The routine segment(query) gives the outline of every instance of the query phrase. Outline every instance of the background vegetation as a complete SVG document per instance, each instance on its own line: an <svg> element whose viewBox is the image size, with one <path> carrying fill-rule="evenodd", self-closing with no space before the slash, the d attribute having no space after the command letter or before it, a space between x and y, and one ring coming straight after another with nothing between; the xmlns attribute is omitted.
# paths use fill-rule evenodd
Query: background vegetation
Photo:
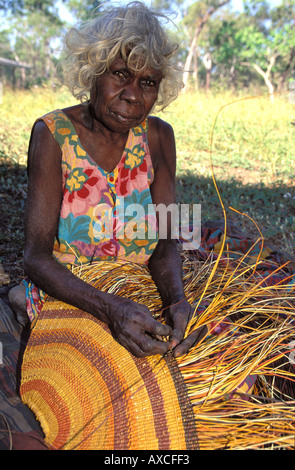
<svg viewBox="0 0 295 470"><path fill-rule="evenodd" d="M157 6L165 7L168 12L177 11L176 22L178 26L177 36L182 41L178 59L191 73L184 75L185 89L177 101L159 115L173 125L176 137L178 154L177 179L177 202L202 204L202 220L224 218L213 180L213 171L229 218L255 239L259 236L256 228L246 215L240 215L230 210L229 206L255 219L269 244L295 255L295 236L294 139L295 127L293 82L295 62L295 48L294 29L295 9L293 0L285 0L275 7L265 1L246 1L242 12L236 12L229 1L211 1L183 2L179 0L174 2L152 2ZM22 263L24 237L23 228L27 178L26 173L26 157L31 127L37 117L53 109L67 106L76 103L67 90L60 85L56 65L62 56L60 39L69 25L79 18L84 18L99 2L72 0L63 1L19 0L13 2L0 0L4 25L0 33L0 56L23 66L0 65L0 78L2 85L0 112L0 284L18 283L23 274Z"/></svg>

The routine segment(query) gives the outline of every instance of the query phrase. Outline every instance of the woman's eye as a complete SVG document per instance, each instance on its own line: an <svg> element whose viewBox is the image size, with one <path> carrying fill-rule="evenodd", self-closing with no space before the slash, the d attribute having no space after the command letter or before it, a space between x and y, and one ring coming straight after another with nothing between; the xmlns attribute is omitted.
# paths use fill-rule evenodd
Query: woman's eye
<svg viewBox="0 0 295 470"><path fill-rule="evenodd" d="M155 82L152 80L146 79L148 80L143 80L142 82L143 86L151 87L155 86Z"/></svg>
<svg viewBox="0 0 295 470"><path fill-rule="evenodd" d="M119 77L120 78L125 78L125 76L123 72L119 71L115 71L114 74L114 75Z"/></svg>

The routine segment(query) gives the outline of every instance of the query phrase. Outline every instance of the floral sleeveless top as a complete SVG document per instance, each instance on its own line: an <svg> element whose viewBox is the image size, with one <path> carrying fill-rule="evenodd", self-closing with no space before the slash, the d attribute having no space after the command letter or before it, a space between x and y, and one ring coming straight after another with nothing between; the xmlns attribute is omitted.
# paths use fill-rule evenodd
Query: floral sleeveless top
<svg viewBox="0 0 295 470"><path fill-rule="evenodd" d="M62 153L62 185L63 195L58 230L55 240L53 254L58 261L70 269L74 266L89 263L98 260L112 260L121 259L146 265L158 242L157 222L150 191L150 186L153 181L154 173L147 140L147 120L137 127L130 130L122 156L118 164L111 173L102 169L83 148L73 124L64 112L56 110L37 120L43 120L60 146ZM31 320L36 316L42 307L43 292L27 281L27 309Z"/></svg>

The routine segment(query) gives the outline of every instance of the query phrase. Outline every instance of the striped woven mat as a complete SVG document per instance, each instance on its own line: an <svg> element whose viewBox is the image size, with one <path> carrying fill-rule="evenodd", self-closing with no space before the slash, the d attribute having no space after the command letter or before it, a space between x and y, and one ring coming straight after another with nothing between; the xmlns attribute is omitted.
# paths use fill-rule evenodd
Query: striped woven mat
<svg viewBox="0 0 295 470"><path fill-rule="evenodd" d="M139 358L133 356L112 338L107 326L92 316L73 307L50 298L46 302L38 319L35 324L23 359L21 393L22 401L32 409L40 422L45 436L45 443L50 449L143 450L169 450L198 449L198 442L194 413L188 397L186 388L174 358L170 355Z"/></svg>

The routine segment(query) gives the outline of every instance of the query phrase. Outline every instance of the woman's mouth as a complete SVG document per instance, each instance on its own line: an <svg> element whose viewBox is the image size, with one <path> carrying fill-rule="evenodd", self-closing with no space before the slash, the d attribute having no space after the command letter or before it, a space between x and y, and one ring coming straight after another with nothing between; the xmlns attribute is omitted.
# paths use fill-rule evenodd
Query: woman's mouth
<svg viewBox="0 0 295 470"><path fill-rule="evenodd" d="M137 122L140 120L137 116L127 114L123 114L115 112L112 112L113 115L117 121L123 124L127 124Z"/></svg>

